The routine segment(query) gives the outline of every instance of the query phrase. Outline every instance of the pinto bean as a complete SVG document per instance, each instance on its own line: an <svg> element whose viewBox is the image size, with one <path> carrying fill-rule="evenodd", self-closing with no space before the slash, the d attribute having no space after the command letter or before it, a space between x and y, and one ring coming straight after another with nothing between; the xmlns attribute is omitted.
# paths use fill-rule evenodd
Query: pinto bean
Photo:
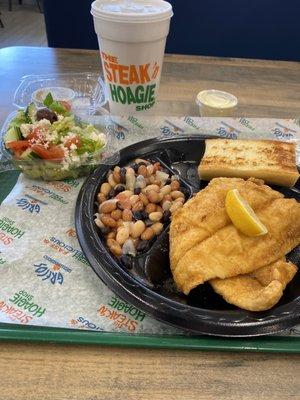
<svg viewBox="0 0 300 400"><path fill-rule="evenodd" d="M112 188L112 187L108 182L104 182L101 186L100 191L103 195L107 196L110 191Z"/></svg>
<svg viewBox="0 0 300 400"><path fill-rule="evenodd" d="M131 227L131 231L130 233L133 238L137 238L140 237L146 228L145 223L141 220L137 220Z"/></svg>
<svg viewBox="0 0 300 400"><path fill-rule="evenodd" d="M116 206L117 200L115 199L110 199L112 200L108 200L100 204L99 208L99 212L102 213L110 213L116 209L117 205Z"/></svg>
<svg viewBox="0 0 300 400"><path fill-rule="evenodd" d="M118 231L116 235L116 241L121 245L123 245L129 237L129 229L126 227L121 227Z"/></svg>
<svg viewBox="0 0 300 400"><path fill-rule="evenodd" d="M162 218L163 214L162 212L157 211L149 214L149 219L154 222L158 222Z"/></svg>
<svg viewBox="0 0 300 400"><path fill-rule="evenodd" d="M109 214L102 214L100 218L104 225L108 227L115 228L117 225L116 221L112 218L111 217Z"/></svg>
<svg viewBox="0 0 300 400"><path fill-rule="evenodd" d="M162 232L163 228L163 224L159 222L157 222L155 223L151 226L152 231L153 230L155 234L155 235L159 235Z"/></svg>
<svg viewBox="0 0 300 400"><path fill-rule="evenodd" d="M153 229L151 228L153 227L149 227L144 230L145 231L141 234L141 238L142 240L146 240L148 241L152 239L155 235L155 233Z"/></svg>
<svg viewBox="0 0 300 400"><path fill-rule="evenodd" d="M110 238L108 239L107 240L107 245L112 253L116 256L118 257L121 256L122 252L122 249L120 245L115 239Z"/></svg>

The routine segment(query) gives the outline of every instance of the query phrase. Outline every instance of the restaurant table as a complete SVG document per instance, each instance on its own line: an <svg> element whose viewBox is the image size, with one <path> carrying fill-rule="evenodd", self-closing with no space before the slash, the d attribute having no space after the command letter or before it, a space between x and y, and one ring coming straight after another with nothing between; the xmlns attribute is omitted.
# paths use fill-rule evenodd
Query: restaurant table
<svg viewBox="0 0 300 400"><path fill-rule="evenodd" d="M86 400L177 399L199 400L222 399L300 399L300 355L280 354L246 353L143 349L39 343L0 342L0 400L58 399ZM212 88L229 91L239 98L239 115L247 117L267 117L290 118L300 117L300 63L174 55L166 55L163 68L159 95L158 114L171 116L198 115L195 98L198 91ZM97 51L24 47L0 48L0 124L4 121L8 113L13 111L13 94L22 76L30 74L40 74L70 72L100 71L100 57Z"/></svg>

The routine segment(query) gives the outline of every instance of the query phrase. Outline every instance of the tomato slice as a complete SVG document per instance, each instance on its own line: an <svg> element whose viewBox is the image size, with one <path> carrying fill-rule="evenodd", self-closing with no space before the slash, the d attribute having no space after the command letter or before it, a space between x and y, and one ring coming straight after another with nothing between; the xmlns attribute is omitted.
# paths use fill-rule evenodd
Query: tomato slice
<svg viewBox="0 0 300 400"><path fill-rule="evenodd" d="M72 110L71 109L71 104L69 102L62 100L60 100L59 103L68 111Z"/></svg>
<svg viewBox="0 0 300 400"><path fill-rule="evenodd" d="M43 159L48 159L61 161L64 157L64 153L63 149L57 146L52 146L46 149L43 145L35 144L30 148L35 152L35 153Z"/></svg>
<svg viewBox="0 0 300 400"><path fill-rule="evenodd" d="M64 144L65 147L70 148L72 144L74 144L78 147L80 147L81 143L81 140L79 136L74 136L74 137L67 139Z"/></svg>
<svg viewBox="0 0 300 400"><path fill-rule="evenodd" d="M15 149L14 154L15 159L20 159L22 154L23 154L23 150L16 150Z"/></svg>
<svg viewBox="0 0 300 400"><path fill-rule="evenodd" d="M16 141L12 141L8 142L5 144L6 148L10 149L14 151L22 150L26 150L30 145L29 141L25 140L18 140Z"/></svg>
<svg viewBox="0 0 300 400"><path fill-rule="evenodd" d="M39 140L42 144L45 143L45 139L42 132L41 131L38 127L34 129L27 135L26 139L30 141L34 141Z"/></svg>

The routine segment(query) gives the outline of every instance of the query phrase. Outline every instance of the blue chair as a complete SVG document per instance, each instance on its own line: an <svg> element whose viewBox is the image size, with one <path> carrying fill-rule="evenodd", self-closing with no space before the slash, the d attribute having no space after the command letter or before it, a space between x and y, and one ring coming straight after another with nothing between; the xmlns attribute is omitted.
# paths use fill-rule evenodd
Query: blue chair
<svg viewBox="0 0 300 400"><path fill-rule="evenodd" d="M171 23L171 27L167 42L166 51L172 53L215 56L256 58L300 61L300 31L299 26L300 2L296 0L244 0L186 0L168 0L173 4L174 14ZM98 45L90 12L91 0L75 0L71 3L65 0L44 0L44 11L48 41L50 47L97 49Z"/></svg>
<svg viewBox="0 0 300 400"><path fill-rule="evenodd" d="M300 61L300 30L299 26L300 4L298 0L206 0L170 0L173 6L174 14L167 43L167 52L174 53L232 57L238 57Z"/></svg>
<svg viewBox="0 0 300 400"><path fill-rule="evenodd" d="M91 13L90 15L91 4L94 0L73 0L72 2L67 0L43 0L43 8L45 20L47 38L49 47L64 48L91 49L98 49L97 37L94 31L93 20Z"/></svg>

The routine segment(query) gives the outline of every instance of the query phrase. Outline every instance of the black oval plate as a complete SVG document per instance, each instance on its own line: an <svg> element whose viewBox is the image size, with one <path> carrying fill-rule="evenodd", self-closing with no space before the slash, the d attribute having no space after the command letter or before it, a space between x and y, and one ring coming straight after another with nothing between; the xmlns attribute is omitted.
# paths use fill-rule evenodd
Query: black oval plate
<svg viewBox="0 0 300 400"><path fill-rule="evenodd" d="M281 300L275 307L265 312L250 312L242 310L227 303L213 291L209 284L201 285L186 296L177 291L171 277L169 262L168 227L157 239L147 253L142 256L137 257L133 269L128 271L108 250L94 222L95 204L96 198L99 188L111 166L100 166L88 177L79 194L76 206L76 228L79 241L83 251L95 272L109 288L122 298L153 317L162 321L184 329L190 332L221 336L236 336L243 337L265 335L281 331L300 323L300 298L299 271L292 281L287 287ZM121 150L119 165L123 166L136 158L154 158L159 160L167 166L176 174L180 175L182 182L189 191L191 195L206 186L207 182L199 181L197 173L197 167L205 151L205 137L194 135L189 137L163 138L149 140L137 143ZM300 192L298 188L287 188L275 187L287 197L293 197L300 201ZM300 245L286 257L300 267Z"/></svg>

